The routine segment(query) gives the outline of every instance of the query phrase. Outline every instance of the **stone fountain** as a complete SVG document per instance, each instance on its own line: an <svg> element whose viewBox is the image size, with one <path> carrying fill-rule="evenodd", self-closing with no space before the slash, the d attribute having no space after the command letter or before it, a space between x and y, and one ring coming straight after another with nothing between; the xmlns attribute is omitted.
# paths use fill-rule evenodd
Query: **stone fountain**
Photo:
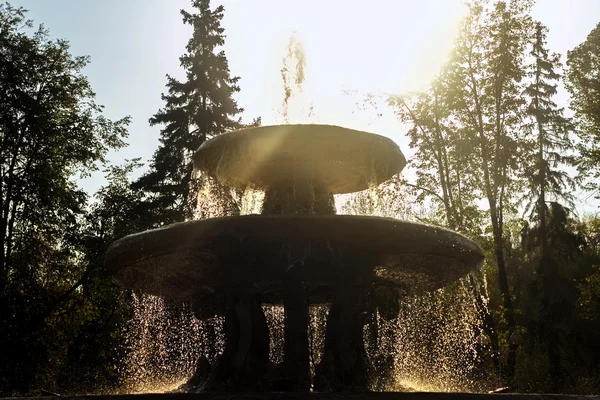
<svg viewBox="0 0 600 400"><path fill-rule="evenodd" d="M363 329L375 312L387 319L396 318L400 296L415 295L440 288L458 279L483 263L483 251L472 241L454 232L437 227L388 218L336 215L333 195L361 191L385 182L404 168L406 160L395 142L379 135L327 125L280 125L245 129L221 135L205 142L197 151L194 158L195 168L226 186L265 191L261 215L242 215L185 222L128 236L112 244L106 256L106 266L124 286L191 305L198 318L224 316L225 345L222 353L213 365L201 358L193 381L200 391L368 391L377 366L386 365L369 358L365 350ZM284 361L274 369L269 360L269 329L262 307L266 304L284 305ZM320 363L311 371L308 334L309 305L329 304L323 352Z"/></svg>

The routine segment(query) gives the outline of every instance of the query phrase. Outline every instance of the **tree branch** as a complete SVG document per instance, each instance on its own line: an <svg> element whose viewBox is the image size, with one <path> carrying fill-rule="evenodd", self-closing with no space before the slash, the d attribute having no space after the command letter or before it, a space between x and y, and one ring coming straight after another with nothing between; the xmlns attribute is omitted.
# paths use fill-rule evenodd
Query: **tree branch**
<svg viewBox="0 0 600 400"><path fill-rule="evenodd" d="M422 190L437 198L441 201L444 202L444 200L442 196L435 192L431 190L424 187L413 184L406 182L405 185L408 186L412 187L419 190Z"/></svg>

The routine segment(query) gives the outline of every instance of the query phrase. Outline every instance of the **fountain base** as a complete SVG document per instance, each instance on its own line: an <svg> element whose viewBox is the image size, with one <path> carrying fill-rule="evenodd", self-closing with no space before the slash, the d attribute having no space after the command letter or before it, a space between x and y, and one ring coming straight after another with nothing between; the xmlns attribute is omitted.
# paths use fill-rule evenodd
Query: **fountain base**
<svg viewBox="0 0 600 400"><path fill-rule="evenodd" d="M600 396L565 395L547 394L494 394L460 393L412 392L383 392L361 393L250 393L239 393L234 396L230 393L180 393L113 395L81 396L60 396L62 400L230 400L234 399L239 400L320 400L353 400L497 400L503 398L507 400L599 400ZM53 399L57 397L16 397L11 398L0 398L0 400L32 400Z"/></svg>
<svg viewBox="0 0 600 400"><path fill-rule="evenodd" d="M309 323L309 306L307 292L303 283L291 278L286 284L284 330L283 362L273 370L269 364L269 331L262 307L261 297L257 294L231 296L232 301L225 316L225 347L212 369L205 357L199 358L195 374L180 390L188 392L205 392L226 391L234 393L249 391L308 392L312 389L319 392L368 392L370 385L371 363L366 354L363 331L364 327L379 307L371 302L369 286L350 286L341 284L336 288L327 320L323 355L320 363L315 366L315 376L311 377L308 327Z"/></svg>

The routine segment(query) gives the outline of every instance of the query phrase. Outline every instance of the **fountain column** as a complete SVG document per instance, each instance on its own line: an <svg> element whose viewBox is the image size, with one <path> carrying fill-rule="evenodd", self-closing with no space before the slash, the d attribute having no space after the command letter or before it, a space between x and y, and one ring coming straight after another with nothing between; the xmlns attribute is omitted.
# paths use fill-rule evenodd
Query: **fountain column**
<svg viewBox="0 0 600 400"><path fill-rule="evenodd" d="M302 282L290 280L285 283L284 307L285 311L284 329L285 331L284 342L284 358L282 366L283 379L279 381L279 390L297 392L302 392L307 391L311 388L310 375L310 367L308 329L309 320L308 303Z"/></svg>
<svg viewBox="0 0 600 400"><path fill-rule="evenodd" d="M201 389L212 391L228 390L243 391L260 391L266 388L266 377L269 359L269 335L267 323L262 308L260 295L245 295L241 292L234 296L229 309L225 315L224 327L225 335L225 345L223 353L217 360L211 371L210 375Z"/></svg>
<svg viewBox="0 0 600 400"><path fill-rule="evenodd" d="M298 172L299 178L294 179L290 182L282 182L266 189L262 212L263 215L335 215L336 211L333 195L324 183L312 173L302 173ZM297 170L302 170L299 166Z"/></svg>
<svg viewBox="0 0 600 400"><path fill-rule="evenodd" d="M309 319L309 302L303 285L304 263L307 249L301 246L289 249L288 260L288 265L283 266L287 271L285 280L283 284L283 303L285 312L284 333L284 360L279 371L279 375L273 384L276 390L299 392L309 391L311 387L310 364L310 353L308 333ZM262 215L335 215L335 204L332 194L311 166L298 162L294 167L294 178L269 187L265 192Z"/></svg>
<svg viewBox="0 0 600 400"><path fill-rule="evenodd" d="M346 285L342 283L336 289L329 314L326 327L324 351L322 359L315 372L315 391L368 391L369 387L368 370L368 360L364 343L363 328L366 321L366 288L358 286Z"/></svg>

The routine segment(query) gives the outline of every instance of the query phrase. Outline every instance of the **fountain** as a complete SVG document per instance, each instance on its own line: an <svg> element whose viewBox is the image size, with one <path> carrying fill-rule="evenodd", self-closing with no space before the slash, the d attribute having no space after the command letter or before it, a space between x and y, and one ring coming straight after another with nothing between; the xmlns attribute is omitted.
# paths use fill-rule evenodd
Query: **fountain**
<svg viewBox="0 0 600 400"><path fill-rule="evenodd" d="M483 264L483 251L472 241L447 229L388 218L336 215L333 195L361 191L384 182L405 168L405 158L395 143L379 135L326 125L281 125L245 129L221 135L205 142L194 155L195 168L227 186L265 191L261 214L225 217L185 222L128 236L113 243L106 255L106 266L120 283L143 292L190 305L200 320L216 315L224 317L225 345L217 360L211 364L202 356L188 387L192 391L248 391L329 392L370 390L373 377L390 368L385 360L372 360L365 351L364 330L376 313L386 320L397 317L400 296L417 295L443 287ZM283 305L285 311L283 361L276 367L269 360L269 328L263 310L263 305ZM308 337L309 305L329 305L323 351L318 364L311 369Z"/></svg>

